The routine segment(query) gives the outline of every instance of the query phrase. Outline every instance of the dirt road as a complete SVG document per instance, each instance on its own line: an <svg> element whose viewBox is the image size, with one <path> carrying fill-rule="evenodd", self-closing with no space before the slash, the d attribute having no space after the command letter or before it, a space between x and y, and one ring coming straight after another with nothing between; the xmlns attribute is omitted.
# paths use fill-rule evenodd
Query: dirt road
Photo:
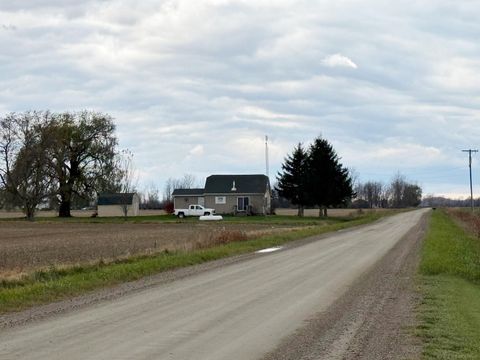
<svg viewBox="0 0 480 360"><path fill-rule="evenodd" d="M234 360L257 359L285 345L295 332L300 335L309 321L330 309L358 284L359 279L371 270L413 228L419 223L426 210L398 214L371 225L337 233L306 245L255 256L251 259L181 279L170 283L148 288L111 301L102 302L79 310L9 329L0 331L0 359L209 359L225 359ZM334 342L336 349L328 358L343 358L340 344Z"/></svg>

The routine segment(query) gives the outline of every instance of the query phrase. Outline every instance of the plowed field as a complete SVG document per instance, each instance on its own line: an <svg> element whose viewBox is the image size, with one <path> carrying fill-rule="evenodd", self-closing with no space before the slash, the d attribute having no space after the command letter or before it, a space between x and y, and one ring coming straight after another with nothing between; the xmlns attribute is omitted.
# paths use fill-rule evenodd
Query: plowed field
<svg viewBox="0 0 480 360"><path fill-rule="evenodd" d="M243 224L213 223L147 224L69 223L52 223L13 221L1 221L0 226L0 278L44 267L95 262L100 260L109 261L137 254L145 254L162 251L189 250L196 248L206 247L221 243L242 240L264 234L288 230L287 227L257 224Z"/></svg>

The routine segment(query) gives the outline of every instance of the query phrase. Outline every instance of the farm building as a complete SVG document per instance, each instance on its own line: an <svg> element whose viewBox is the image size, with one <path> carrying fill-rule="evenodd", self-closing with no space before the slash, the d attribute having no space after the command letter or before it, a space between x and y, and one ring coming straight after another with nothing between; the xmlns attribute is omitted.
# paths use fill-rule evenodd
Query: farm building
<svg viewBox="0 0 480 360"><path fill-rule="evenodd" d="M175 189L173 193L174 204L175 208L184 208L191 204L199 204L209 208L213 208L217 214L268 214L271 210L271 191L268 177L265 175L253 174L255 175L212 175L206 178L205 188L201 189Z"/></svg>
<svg viewBox="0 0 480 360"><path fill-rule="evenodd" d="M134 193L103 193L98 195L97 204L97 210L98 216L104 217L115 216L125 216L125 210L127 216L137 216L139 212L139 202L140 202L138 194Z"/></svg>
<svg viewBox="0 0 480 360"><path fill-rule="evenodd" d="M174 208L184 208L191 204L198 204L203 206L205 205L204 188L193 188L191 189L175 189L172 194L174 204Z"/></svg>

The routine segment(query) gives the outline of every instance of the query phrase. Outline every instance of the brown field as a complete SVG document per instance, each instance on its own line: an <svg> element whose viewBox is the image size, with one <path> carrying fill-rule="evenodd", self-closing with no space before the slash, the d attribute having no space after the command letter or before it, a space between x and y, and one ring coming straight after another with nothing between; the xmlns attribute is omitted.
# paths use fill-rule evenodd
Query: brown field
<svg viewBox="0 0 480 360"><path fill-rule="evenodd" d="M107 262L128 257L132 255L149 254L162 251L189 250L207 247L215 245L298 228L298 225L287 225L235 223L198 223L194 222L184 223L136 223L53 222L49 221L30 222L2 220L0 224L0 278L13 278L32 271L52 266L67 266L97 262L101 260ZM328 215L333 217L354 215L358 210L346 209L330 209ZM0 211L0 218L19 218L24 216L21 212L10 212ZM296 209L277 209L277 215L297 215ZM89 217L93 211L72 211L74 217ZM164 211L152 210L143 210L139 215L162 215ZM52 211L40 211L36 216L43 217L53 217L58 215ZM318 209L305 209L305 216L318 216Z"/></svg>
<svg viewBox="0 0 480 360"><path fill-rule="evenodd" d="M106 262L138 254L145 254L164 251L187 250L206 247L237 240L241 240L265 234L288 230L292 228L284 226L256 224L203 223L199 224L191 223L171 223L137 224L121 223L117 224L99 223L57 223L35 222L3 221L0 224L0 278L15 277L21 274L50 266L62 266L97 262L101 259Z"/></svg>

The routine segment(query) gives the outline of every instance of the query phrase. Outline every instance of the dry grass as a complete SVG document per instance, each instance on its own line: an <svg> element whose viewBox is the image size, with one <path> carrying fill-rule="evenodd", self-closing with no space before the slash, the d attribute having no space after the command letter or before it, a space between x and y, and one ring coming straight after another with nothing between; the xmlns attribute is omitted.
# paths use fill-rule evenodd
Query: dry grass
<svg viewBox="0 0 480 360"><path fill-rule="evenodd" d="M358 215L359 211L363 214L373 213L380 212L388 211L391 209L360 209L362 210L356 209L328 209L328 217L348 217ZM286 209L280 208L275 210L276 215L292 216L296 216L298 211L295 209ZM309 217L319 217L319 209L304 209L304 216Z"/></svg>
<svg viewBox="0 0 480 360"><path fill-rule="evenodd" d="M480 240L480 214L477 212L472 213L469 209L462 208L464 209L446 209L447 213L455 219L460 222L461 227L468 232L474 235Z"/></svg>
<svg viewBox="0 0 480 360"><path fill-rule="evenodd" d="M189 251L235 241L240 241L264 235L286 231L294 228L290 227L255 224L219 224L215 223L183 224L141 224L75 223L55 223L3 221L0 224L0 278L14 278L31 271L53 266L60 267L98 262L100 260L108 262L129 257L133 255L148 254L165 251L175 251L180 250Z"/></svg>

